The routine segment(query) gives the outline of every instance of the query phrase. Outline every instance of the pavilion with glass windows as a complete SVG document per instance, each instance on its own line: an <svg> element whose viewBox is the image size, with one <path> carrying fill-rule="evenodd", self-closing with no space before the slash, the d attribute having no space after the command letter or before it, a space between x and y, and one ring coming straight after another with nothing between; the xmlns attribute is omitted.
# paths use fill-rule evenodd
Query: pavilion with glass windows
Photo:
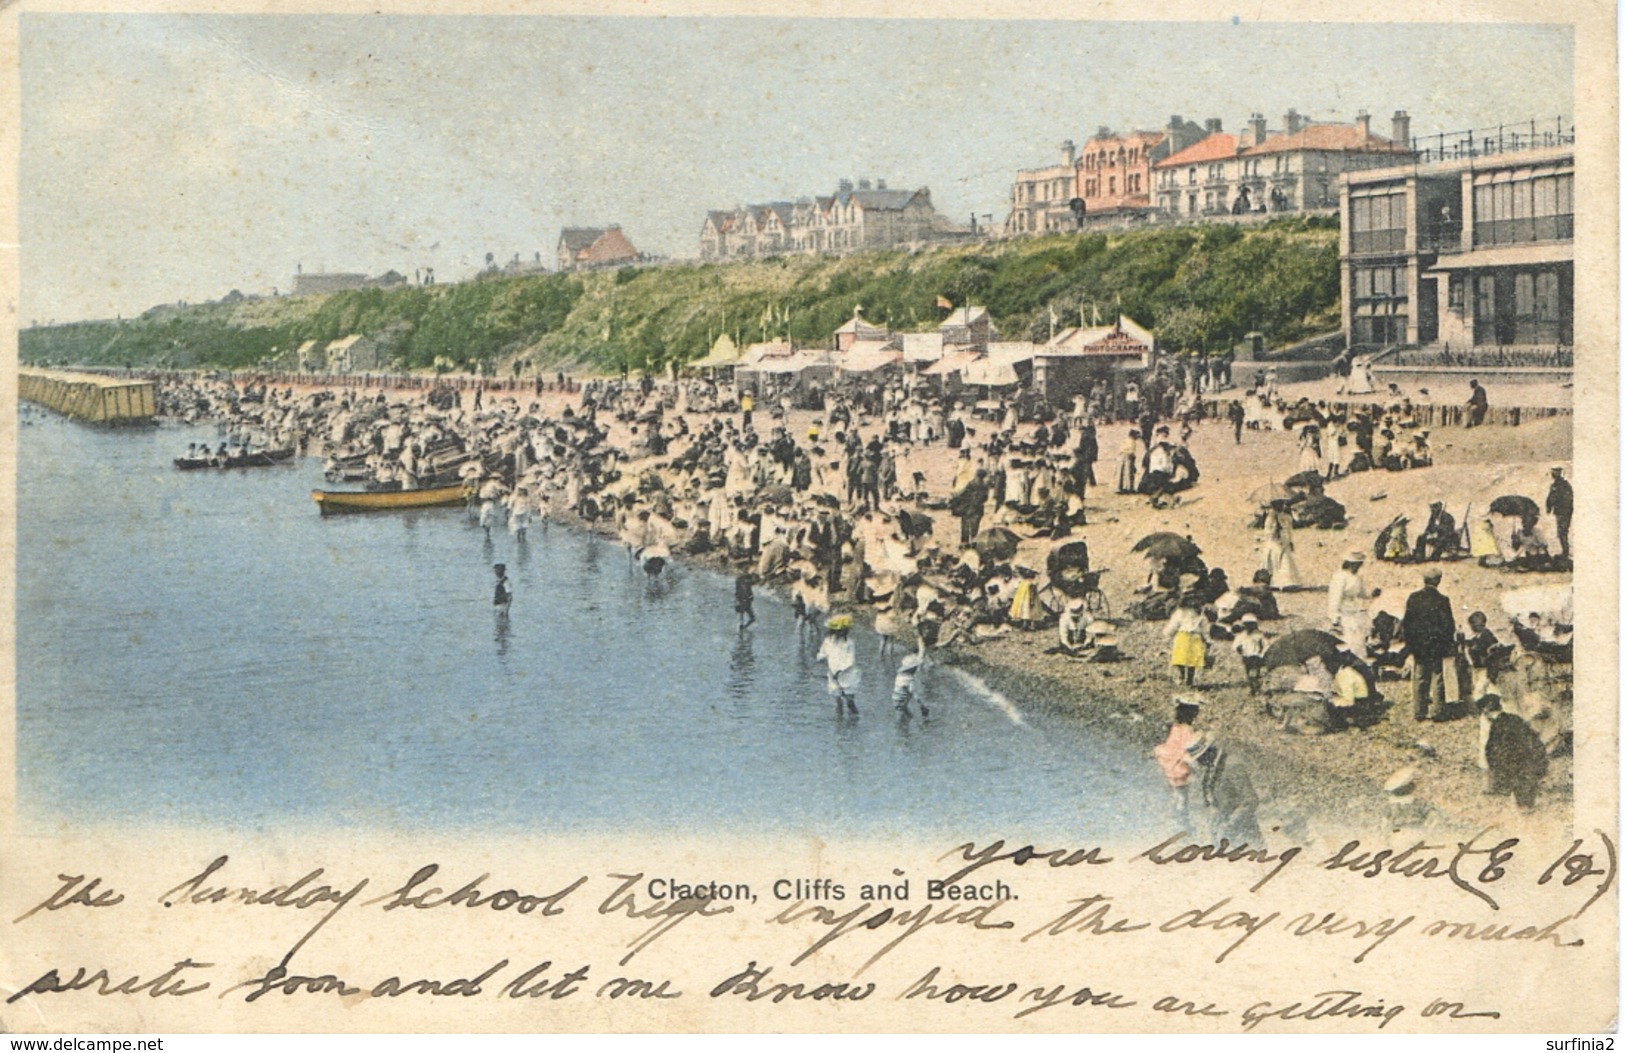
<svg viewBox="0 0 1625 1053"><path fill-rule="evenodd" d="M1435 358L1443 364L1572 367L1574 257L1573 148L1572 143L1345 174L1341 179L1341 264L1343 333L1356 355L1399 347L1419 351L1404 357L1415 362Z"/></svg>

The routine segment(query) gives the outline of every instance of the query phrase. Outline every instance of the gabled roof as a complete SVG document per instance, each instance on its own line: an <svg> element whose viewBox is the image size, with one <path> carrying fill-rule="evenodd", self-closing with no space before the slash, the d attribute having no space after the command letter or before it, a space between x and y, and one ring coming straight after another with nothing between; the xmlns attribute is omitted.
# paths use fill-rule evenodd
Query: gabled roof
<svg viewBox="0 0 1625 1053"><path fill-rule="evenodd" d="M921 370L921 375L944 376L962 372L967 366L983 357L978 351L955 351L944 354L931 364Z"/></svg>
<svg viewBox="0 0 1625 1053"><path fill-rule="evenodd" d="M885 189L887 190L860 190L841 192L836 198L844 203L849 200L867 211L900 211L910 204L918 191Z"/></svg>
<svg viewBox="0 0 1625 1053"><path fill-rule="evenodd" d="M611 227L605 231L587 247L577 252L575 257L593 263L602 263L626 260L634 260L638 257L636 250L618 227Z"/></svg>
<svg viewBox="0 0 1625 1053"><path fill-rule="evenodd" d="M723 368L739 365L742 354L727 333L723 333L717 338L707 355L698 360L687 364L689 368Z"/></svg>
<svg viewBox="0 0 1625 1053"><path fill-rule="evenodd" d="M1175 167L1209 162L1231 158L1236 155L1236 138L1232 135L1220 132L1211 135L1155 164L1155 168Z"/></svg>
<svg viewBox="0 0 1625 1053"><path fill-rule="evenodd" d="M1093 355L1129 357L1142 355L1154 347L1154 335L1126 316L1120 315L1117 324L1112 326L1080 327L1067 328L1056 334L1039 353L1047 357L1061 355Z"/></svg>
<svg viewBox="0 0 1625 1053"><path fill-rule="evenodd" d="M1368 132L1363 134L1356 125L1337 123L1316 123L1308 125L1295 134L1270 136L1263 143L1245 148L1241 153L1248 156L1300 150L1319 151L1342 151L1407 154L1412 153L1408 147Z"/></svg>
<svg viewBox="0 0 1625 1053"><path fill-rule="evenodd" d="M988 310L982 306L967 305L953 310L939 326L939 331L955 327L968 327L976 324L988 318Z"/></svg>
<svg viewBox="0 0 1625 1053"><path fill-rule="evenodd" d="M560 246L568 251L572 256L589 247L606 232L603 228L567 228L563 229L561 233Z"/></svg>
<svg viewBox="0 0 1625 1053"><path fill-rule="evenodd" d="M836 357L836 365L845 372L871 372L884 367L901 363L903 359L902 352L893 344L887 341L873 340L859 340L846 352Z"/></svg>
<svg viewBox="0 0 1625 1053"><path fill-rule="evenodd" d="M861 316L861 307L854 311L854 316L835 331L836 334L853 333L861 339L883 339L889 337L889 330L883 327L875 325Z"/></svg>
<svg viewBox="0 0 1625 1053"><path fill-rule="evenodd" d="M779 341L753 343L747 347L740 358L739 364L746 366L758 366L768 361L789 359L794 353L794 348L790 343Z"/></svg>

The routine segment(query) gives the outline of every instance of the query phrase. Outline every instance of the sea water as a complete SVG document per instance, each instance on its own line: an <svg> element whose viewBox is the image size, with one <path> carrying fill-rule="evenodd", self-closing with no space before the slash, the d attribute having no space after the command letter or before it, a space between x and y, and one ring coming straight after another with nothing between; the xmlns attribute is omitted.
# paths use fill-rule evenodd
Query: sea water
<svg viewBox="0 0 1625 1053"><path fill-rule="evenodd" d="M460 508L320 517L309 491L324 485L316 457L288 467L180 472L170 463L191 441L218 441L212 427L100 430L32 413L20 429L17 580L17 774L19 814L25 827L90 822L140 822L264 830L303 826L397 830L791 832L816 836L1090 838L1157 830L1166 819L1166 790L1147 756L945 666L929 665L919 684L931 716L901 719L889 702L897 655L881 656L878 638L858 630L860 717L837 717L816 652L819 637L774 596L759 590L754 627L738 631L729 576L682 563L650 579L618 543L562 526L533 524L524 544L503 528L486 535ZM493 562L506 562L515 597L506 621L492 609Z"/></svg>

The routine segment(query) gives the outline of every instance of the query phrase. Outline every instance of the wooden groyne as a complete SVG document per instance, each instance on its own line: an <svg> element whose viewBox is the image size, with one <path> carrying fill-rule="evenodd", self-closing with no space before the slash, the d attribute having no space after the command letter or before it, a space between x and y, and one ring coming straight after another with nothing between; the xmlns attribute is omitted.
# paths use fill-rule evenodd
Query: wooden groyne
<svg viewBox="0 0 1625 1053"><path fill-rule="evenodd" d="M153 381L107 377L94 374L50 371L24 367L19 370L19 397L76 419L89 422L114 424L150 422L156 414L155 387Z"/></svg>

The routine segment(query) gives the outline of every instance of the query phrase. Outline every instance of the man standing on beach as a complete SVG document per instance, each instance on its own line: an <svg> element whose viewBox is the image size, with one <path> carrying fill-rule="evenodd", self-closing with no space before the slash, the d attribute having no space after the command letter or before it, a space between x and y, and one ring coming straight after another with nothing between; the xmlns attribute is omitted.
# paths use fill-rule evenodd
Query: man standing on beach
<svg viewBox="0 0 1625 1053"><path fill-rule="evenodd" d="M1467 403L1468 413L1467 427L1475 427L1483 424L1488 408L1487 392L1476 379L1471 379L1470 384L1471 392Z"/></svg>
<svg viewBox="0 0 1625 1053"><path fill-rule="evenodd" d="M1562 557L1567 560L1570 556L1569 533L1573 510L1573 492L1571 484L1563 477L1563 468L1554 466L1551 470L1552 480L1545 504L1546 512L1554 516Z"/></svg>
<svg viewBox="0 0 1625 1053"><path fill-rule="evenodd" d="M1456 630L1451 603L1437 588L1442 577L1438 570L1429 570L1423 577L1423 588L1408 596L1402 621L1403 636L1413 663L1413 716L1418 723L1430 719L1440 721L1446 700L1443 681L1445 661L1454 655L1456 646Z"/></svg>
<svg viewBox="0 0 1625 1053"><path fill-rule="evenodd" d="M987 474L985 469L978 468L970 482L950 499L950 511L961 520L961 546L967 546L974 540L978 532L988 494Z"/></svg>

